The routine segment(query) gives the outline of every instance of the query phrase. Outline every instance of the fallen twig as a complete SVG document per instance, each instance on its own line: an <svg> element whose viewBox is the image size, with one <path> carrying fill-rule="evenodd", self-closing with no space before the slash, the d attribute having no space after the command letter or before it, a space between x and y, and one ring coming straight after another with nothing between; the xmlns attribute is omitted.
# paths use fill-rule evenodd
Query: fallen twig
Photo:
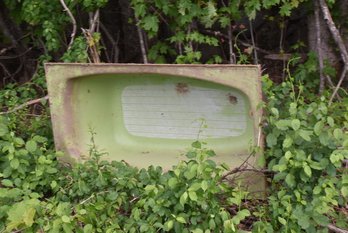
<svg viewBox="0 0 348 233"><path fill-rule="evenodd" d="M252 167L247 167L248 161L250 157L254 155L254 153L250 153L248 156L239 167L233 169L222 176L220 180L222 182L224 180L229 176L237 173L244 172L256 172L265 174L268 173L273 173L272 171L265 169L259 169Z"/></svg>
<svg viewBox="0 0 348 233"><path fill-rule="evenodd" d="M328 224L328 226L327 226L329 230L334 232L337 233L348 233L348 231L337 227L332 224Z"/></svg>
<svg viewBox="0 0 348 233"><path fill-rule="evenodd" d="M0 116L1 115L12 113L17 111L28 106L39 103L42 101L50 99L49 98L47 94L46 96L37 99L31 100L16 107L8 111L4 112L0 112Z"/></svg>
<svg viewBox="0 0 348 233"><path fill-rule="evenodd" d="M70 42L68 46L68 49L70 49L73 43L76 33L77 28L76 23L76 21L72 13L65 3L64 0L60 0L61 3L65 11L66 11L70 18L73 25L73 29L72 30L71 36L70 36L71 38Z"/></svg>
<svg viewBox="0 0 348 233"><path fill-rule="evenodd" d="M225 180L228 176L238 173L243 172L253 172L265 174L273 173L275 172L265 169L248 168L244 167L237 167L225 174L221 177L221 180Z"/></svg>

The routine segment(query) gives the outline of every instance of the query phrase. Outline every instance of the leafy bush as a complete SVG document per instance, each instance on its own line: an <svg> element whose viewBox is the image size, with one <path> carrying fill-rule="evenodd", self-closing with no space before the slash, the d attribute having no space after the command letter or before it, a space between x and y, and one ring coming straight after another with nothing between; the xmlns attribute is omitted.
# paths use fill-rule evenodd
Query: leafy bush
<svg viewBox="0 0 348 233"><path fill-rule="evenodd" d="M276 232L327 232L327 226L330 222L330 217L337 217L336 207L343 207L347 206L348 190L348 172L343 163L348 157L348 112L347 97L343 102L330 106L326 97L319 98L313 95L303 93L304 88L300 83L295 86L291 77L290 80L275 87L269 80L265 80L265 92L268 96L266 108L268 113L267 118L266 136L267 148L266 155L268 159L268 168L275 172L272 182L273 195L269 198L270 209L272 214L272 224ZM347 221L337 223L343 227L347 227Z"/></svg>
<svg viewBox="0 0 348 233"><path fill-rule="evenodd" d="M0 118L1 122L0 146L1 156L1 167L0 216L1 228L9 231L21 229L26 232L37 231L41 229L46 232L112 232L116 231L129 232L155 232L160 231L193 232L216 231L235 232L239 223L252 213L240 205L248 193L222 182L223 174L226 170L208 158L214 155L213 151L202 148L202 144L198 142L193 143L194 148L188 154L190 161L182 161L170 171L164 173L161 168L151 167L139 170L121 162L111 162L101 161L101 155L92 147L91 154L91 159L67 169L63 164L59 164L56 159L58 154L46 149L45 144L48 140L43 137L37 136L26 142L9 131L6 118ZM232 206L236 206L237 211L232 215L227 209Z"/></svg>
<svg viewBox="0 0 348 233"><path fill-rule="evenodd" d="M213 162L210 158L215 153L205 148L204 144L200 142L192 143L192 149L187 154L189 160L180 162L170 170L165 172L159 167L151 167L139 170L122 162L107 162L102 160L102 155L92 146L89 159L81 164L69 165L58 162L59 153L52 149L52 137L34 125L26 130L19 128L22 120L21 116L28 113L27 109L0 117L0 230L7 232L15 231L32 232L40 231L49 232L234 232L250 228L250 220L254 221L253 232L327 232L327 226L334 220L335 225L342 228L347 228L347 216L342 209L347 205L348 177L347 170L342 165L348 157L348 110L347 99L329 106L327 98L304 93L304 87L300 84L295 86L292 79L276 87L269 79L263 78L264 92L267 96L267 105L265 105L265 130L267 147L265 151L269 172L273 172L273 176L269 178L271 195L256 208L249 204L248 193L241 187L228 184L222 180L228 169ZM6 93L12 93L10 98L16 99L18 89L9 87L2 91L0 96L6 97ZM247 219L249 226L243 225Z"/></svg>

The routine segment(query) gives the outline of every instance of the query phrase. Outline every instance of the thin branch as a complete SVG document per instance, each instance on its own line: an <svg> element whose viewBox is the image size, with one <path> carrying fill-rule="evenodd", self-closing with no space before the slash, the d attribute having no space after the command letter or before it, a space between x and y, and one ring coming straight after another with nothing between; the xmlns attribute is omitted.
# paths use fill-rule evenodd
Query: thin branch
<svg viewBox="0 0 348 233"><path fill-rule="evenodd" d="M253 46L252 46L254 54L254 63L257 64L258 64L258 57L257 52L255 48L256 47L254 36L253 27L252 20L249 20L249 24L251 37L252 43Z"/></svg>
<svg viewBox="0 0 348 233"><path fill-rule="evenodd" d="M235 168L227 173L221 177L221 180L225 180L228 176L233 175L237 173L246 172L255 172L265 174L273 173L275 172L266 169L262 169L248 168L242 167L239 167Z"/></svg>
<svg viewBox="0 0 348 233"><path fill-rule="evenodd" d="M203 30L200 32L210 35L212 35L221 37L227 40L229 39L228 35L226 35L218 31L207 30ZM253 48L260 52L264 54L272 54L271 52L258 47L255 47ZM242 41L238 39L237 41L241 44L246 47L250 47L253 46L253 45L246 42ZM234 39L236 38L231 38Z"/></svg>
<svg viewBox="0 0 348 233"><path fill-rule="evenodd" d="M264 169L250 168L247 167L248 161L250 158L250 157L254 155L254 153L250 153L246 159L245 159L241 165L236 168L233 169L225 174L221 177L220 182L221 182L227 178L228 176L233 175L237 173L246 172L248 171L261 173L265 174L269 173L273 173L274 172L266 169Z"/></svg>
<svg viewBox="0 0 348 233"><path fill-rule="evenodd" d="M118 43L120 33L118 31L117 35L117 39L116 42L110 33L104 25L100 22L100 27L102 31L103 31L110 42L111 42L112 46L112 51L111 55L113 58L112 62L118 63L118 56L119 52Z"/></svg>
<svg viewBox="0 0 348 233"><path fill-rule="evenodd" d="M233 41L232 28L231 21L229 18L229 22L227 26L227 31L228 35L226 39L228 39L229 49L229 60L230 64L235 64L236 62L236 56L234 52L233 51ZM223 6L226 7L227 7L224 1L222 1Z"/></svg>
<svg viewBox="0 0 348 233"><path fill-rule="evenodd" d="M0 50L0 55L7 53L6 52L15 48L14 46L9 46L11 47L4 48Z"/></svg>
<svg viewBox="0 0 348 233"><path fill-rule="evenodd" d="M89 61L89 62L94 63L100 63L100 59L97 46L94 40L93 36L89 30L90 29L85 29L81 28L82 31L87 41L88 45L88 50L91 57L91 60L89 56L88 55Z"/></svg>
<svg viewBox="0 0 348 233"><path fill-rule="evenodd" d="M169 28L169 24L166 20L162 15L161 13L156 10L153 6L150 6L151 10L153 10L160 18Z"/></svg>
<svg viewBox="0 0 348 233"><path fill-rule="evenodd" d="M39 103L45 100L48 100L49 98L47 94L46 96L37 99L31 100L16 107L8 111L4 112L0 112L0 116L1 115L12 113L29 106L35 104Z"/></svg>
<svg viewBox="0 0 348 233"><path fill-rule="evenodd" d="M177 45L179 53L179 55L182 55L183 54L182 47L182 43L180 42L178 42Z"/></svg>
<svg viewBox="0 0 348 233"><path fill-rule="evenodd" d="M191 33L191 27L192 23L188 25L187 28L187 35L189 36ZM189 45L192 51L194 50L193 47L192 39L189 40Z"/></svg>
<svg viewBox="0 0 348 233"><path fill-rule="evenodd" d="M112 63L111 59L108 53L108 51L109 50L105 49L103 50L106 58L107 63ZM101 37L100 40L101 45L105 48L107 48L107 46L105 42L103 37Z"/></svg>
<svg viewBox="0 0 348 233"><path fill-rule="evenodd" d="M284 20L283 20L280 25L281 28L280 33L279 50L280 54L283 54L284 52L283 44L284 38L285 27L285 23ZM283 60L283 68L282 77L283 81L285 80L286 66L286 62L287 61Z"/></svg>
<svg viewBox="0 0 348 233"><path fill-rule="evenodd" d="M3 65L0 61L0 66L3 70L6 75L7 76L11 76L11 74L8 70L5 65Z"/></svg>
<svg viewBox="0 0 348 233"><path fill-rule="evenodd" d="M229 52L229 58L230 64L235 64L236 62L236 57L234 52L233 51L233 43L232 32L232 28L231 23L229 23L228 28L228 36Z"/></svg>
<svg viewBox="0 0 348 233"><path fill-rule="evenodd" d="M99 31L95 29L98 29L99 23L99 10L98 8L94 14L92 12L90 15L90 28L89 30L92 34L97 31Z"/></svg>
<svg viewBox="0 0 348 233"><path fill-rule="evenodd" d="M327 4L325 0L319 0L321 10L324 18L331 33L331 34L335 41L339 49L341 57L344 63L344 67L339 81L329 101L330 106L339 89L344 79L345 79L348 68L348 53L342 38L333 20Z"/></svg>
<svg viewBox="0 0 348 233"><path fill-rule="evenodd" d="M149 63L148 62L146 51L144 39L142 32L142 31L139 25L139 21L137 17L135 16L137 28L138 35L141 49L143 59L143 63L145 64Z"/></svg>
<svg viewBox="0 0 348 233"><path fill-rule="evenodd" d="M333 93L330 98L329 103L329 107L333 101L334 97L339 93L337 93L340 88L340 86L341 86L344 79L347 73L348 69L347 65L345 65L343 70L341 74L341 76L338 83L333 92Z"/></svg>
<svg viewBox="0 0 348 233"><path fill-rule="evenodd" d="M77 26L76 21L72 13L65 3L64 0L60 0L61 3L65 11L66 11L70 18L73 25L73 27L72 32L70 38L71 36L70 42L68 46L68 50L70 49L72 45L76 34Z"/></svg>
<svg viewBox="0 0 348 233"><path fill-rule="evenodd" d="M339 48L341 57L345 64L346 66L348 62L348 53L342 38L333 20L330 12L327 5L325 0L319 0L321 9L322 10L323 16L336 43Z"/></svg>
<svg viewBox="0 0 348 233"><path fill-rule="evenodd" d="M325 84L325 77L323 73L323 59L321 45L321 34L320 15L320 7L318 2L316 1L314 1L314 8L315 18L316 36L316 44L318 56L319 64L319 73L320 79L319 94L322 94L324 90Z"/></svg>
<svg viewBox="0 0 348 233"><path fill-rule="evenodd" d="M348 233L348 231L337 227L332 224L328 224L328 226L327 226L329 230L334 232L337 233Z"/></svg>
<svg viewBox="0 0 348 233"><path fill-rule="evenodd" d="M32 50L32 47L29 48L25 51L22 53L15 56L0 56L0 60L7 60L19 58L23 56L27 53Z"/></svg>

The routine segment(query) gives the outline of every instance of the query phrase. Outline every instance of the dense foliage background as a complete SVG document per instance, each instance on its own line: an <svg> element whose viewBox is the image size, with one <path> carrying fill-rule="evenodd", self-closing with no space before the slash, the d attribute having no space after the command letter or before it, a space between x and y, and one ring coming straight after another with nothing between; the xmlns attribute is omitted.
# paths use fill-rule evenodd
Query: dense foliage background
<svg viewBox="0 0 348 233"><path fill-rule="evenodd" d="M347 21L348 3L344 0L202 0L130 0L51 0L0 0L0 143L0 232L235 232L348 232L348 100L347 91L348 51ZM232 170L225 166L217 165L209 159L215 154L202 142L193 142L192 148L187 154L189 160L181 162L166 173L157 167L139 170L121 162L105 162L91 134L90 158L84 163L71 166L57 162L60 152L56 152L53 145L43 63L48 61L55 62L173 63L246 64L260 64L263 71L263 83L265 116L262 125L265 133L264 168L255 171L267 175L269 188L266 199L258 199L234 180L235 175L243 171L244 167Z"/></svg>

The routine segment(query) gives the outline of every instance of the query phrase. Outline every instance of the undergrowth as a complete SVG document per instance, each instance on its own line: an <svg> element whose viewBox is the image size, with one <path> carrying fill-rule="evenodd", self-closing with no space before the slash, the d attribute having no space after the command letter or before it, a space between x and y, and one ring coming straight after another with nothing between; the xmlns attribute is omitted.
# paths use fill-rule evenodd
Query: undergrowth
<svg viewBox="0 0 348 233"><path fill-rule="evenodd" d="M90 158L81 164L69 165L57 162L61 153L54 151L50 131L47 109L43 107L38 115L24 120L26 114L32 114L33 109L24 109L19 112L0 115L0 232L210 232L241 232L245 230L256 232L328 232L328 225L332 224L343 229L347 229L348 172L344 161L348 159L348 98L329 106L327 96L318 97L292 78L277 87L266 77L263 81L266 96L264 128L266 141L265 155L269 177L269 196L264 200L253 200L247 190L238 185L231 185L222 181L228 169L213 162L214 152L206 148L203 142L194 142L188 154L188 160L180 162L170 170L165 172L159 166L140 170L118 161L106 162L94 145L91 149ZM10 103L20 101L19 95L26 94L15 87L8 87L1 91L0 97L11 102L4 102L7 108L12 109Z"/></svg>

